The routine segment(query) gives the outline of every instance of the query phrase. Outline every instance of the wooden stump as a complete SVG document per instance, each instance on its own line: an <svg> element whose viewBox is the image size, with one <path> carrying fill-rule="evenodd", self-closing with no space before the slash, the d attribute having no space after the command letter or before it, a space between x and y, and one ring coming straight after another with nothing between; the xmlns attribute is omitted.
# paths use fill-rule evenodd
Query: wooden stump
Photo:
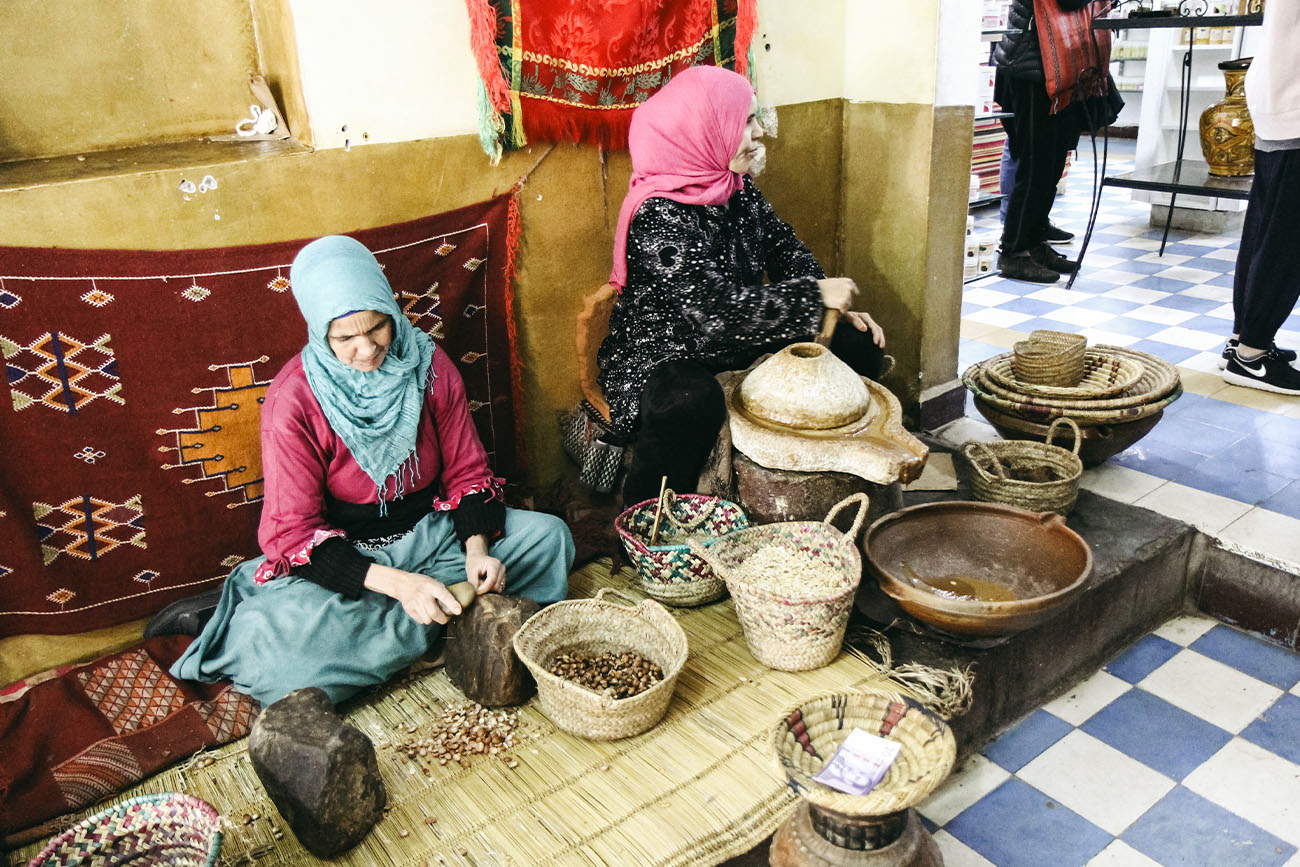
<svg viewBox="0 0 1300 867"><path fill-rule="evenodd" d="M834 505L853 493L867 493L869 506L865 525L902 507L902 487L899 482L881 486L851 474L832 472L811 473L767 468L753 461L737 450L733 457L737 488L737 500L753 524L792 521L822 521ZM835 523L843 531L852 524L855 509L846 509Z"/></svg>
<svg viewBox="0 0 1300 867"><path fill-rule="evenodd" d="M512 642L515 634L526 620L541 609L535 600L490 593L479 597L476 602L450 624L445 644L445 666L449 679L471 700L486 707L522 705L535 691L535 681L514 652Z"/></svg>

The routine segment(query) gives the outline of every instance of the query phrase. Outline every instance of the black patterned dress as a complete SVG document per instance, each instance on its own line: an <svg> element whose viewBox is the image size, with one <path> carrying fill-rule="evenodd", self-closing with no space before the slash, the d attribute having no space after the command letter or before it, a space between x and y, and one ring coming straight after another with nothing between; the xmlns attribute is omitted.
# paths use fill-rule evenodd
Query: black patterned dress
<svg viewBox="0 0 1300 867"><path fill-rule="evenodd" d="M648 198L638 209L629 228L627 243L627 282L610 316L610 333L599 350L600 380L616 431L627 437L637 429L643 388L652 369L661 362L680 359L694 360L715 371L744 368L763 353L816 334L823 310L817 280L826 276L814 257L746 175L743 187L724 205L689 205L658 197Z"/></svg>

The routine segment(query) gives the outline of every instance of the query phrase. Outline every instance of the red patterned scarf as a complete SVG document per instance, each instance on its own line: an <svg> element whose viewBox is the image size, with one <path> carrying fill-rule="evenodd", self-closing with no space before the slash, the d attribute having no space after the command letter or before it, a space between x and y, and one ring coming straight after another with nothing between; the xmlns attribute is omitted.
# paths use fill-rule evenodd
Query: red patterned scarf
<svg viewBox="0 0 1300 867"><path fill-rule="evenodd" d="M1111 33L1107 30L1092 30L1092 17L1101 14L1106 4L1103 0L1095 0L1077 11L1063 11L1057 0L1034 0L1034 15L1052 113L1058 113L1074 100L1105 95L1111 47Z"/></svg>
<svg viewBox="0 0 1300 867"><path fill-rule="evenodd" d="M504 149L518 148L530 141L580 141L615 149L625 148L632 111L681 70L699 64L725 66L743 74L748 71L747 54L756 23L756 0L661 0L655 3L627 0L593 3L583 0L466 0L471 22L471 40L483 85L480 138L487 153L497 160Z"/></svg>

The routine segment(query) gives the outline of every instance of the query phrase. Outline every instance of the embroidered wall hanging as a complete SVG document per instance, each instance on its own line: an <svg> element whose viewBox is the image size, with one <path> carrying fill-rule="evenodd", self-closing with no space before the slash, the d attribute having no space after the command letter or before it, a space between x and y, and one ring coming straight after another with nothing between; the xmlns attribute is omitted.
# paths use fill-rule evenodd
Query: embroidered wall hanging
<svg viewBox="0 0 1300 867"><path fill-rule="evenodd" d="M748 74L747 54L756 23L756 0L661 0L655 4L624 1L595 4L581 0L468 0L472 46L480 72L480 137L484 149L495 163L504 151L535 141L580 141L615 149L625 148L632 111L683 69L698 64L720 65Z"/></svg>
<svg viewBox="0 0 1300 867"><path fill-rule="evenodd" d="M305 325L289 290L290 263L306 240L263 245L184 251L136 251L0 248L0 345L6 376L0 403L0 636L27 633L67 634L145 617L173 600L219 583L234 564L258 553L256 533L262 495L259 408L271 379L306 342ZM376 253L406 315L454 359L464 379L472 415L496 472L510 477L521 465L516 431L520 368L515 347L511 284L518 227L517 202L507 194L484 203L405 223L351 233Z"/></svg>

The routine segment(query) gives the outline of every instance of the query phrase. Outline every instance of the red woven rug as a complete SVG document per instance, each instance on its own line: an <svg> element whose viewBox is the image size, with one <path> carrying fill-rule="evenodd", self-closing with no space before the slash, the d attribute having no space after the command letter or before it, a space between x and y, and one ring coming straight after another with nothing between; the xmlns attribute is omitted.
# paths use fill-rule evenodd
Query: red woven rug
<svg viewBox="0 0 1300 867"><path fill-rule="evenodd" d="M129 621L220 581L234 564L257 553L256 533L262 490L258 407L273 376L305 343L305 326L289 290L289 265L305 240L256 246L184 251L136 251L0 248L0 343L8 378L0 407L0 636L27 633L66 634ZM518 219L512 195L403 224L352 233L375 252L408 316L454 358L465 380L471 411L497 472L508 477L520 466L516 425L519 382L510 286Z"/></svg>
<svg viewBox="0 0 1300 867"><path fill-rule="evenodd" d="M466 0L471 20L471 39L484 89L480 132L484 149L493 157L531 141L580 141L617 149L625 148L632 111L681 70L697 64L721 65L746 74L748 49L756 24L756 0L614 0L598 4L580 0Z"/></svg>
<svg viewBox="0 0 1300 867"><path fill-rule="evenodd" d="M189 636L166 636L148 640L132 649L58 672L51 677L39 676L0 697L0 834L7 835L99 801L204 748L221 744L248 734L259 705L226 681L216 684L175 681L166 671L192 640ZM35 837L54 832L42 827Z"/></svg>

